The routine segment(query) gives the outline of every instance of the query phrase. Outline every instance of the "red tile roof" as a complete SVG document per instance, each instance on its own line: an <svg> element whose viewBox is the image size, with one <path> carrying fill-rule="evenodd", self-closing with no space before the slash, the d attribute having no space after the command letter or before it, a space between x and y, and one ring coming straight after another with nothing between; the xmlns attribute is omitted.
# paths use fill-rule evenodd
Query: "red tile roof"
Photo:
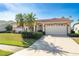
<svg viewBox="0 0 79 59"><path fill-rule="evenodd" d="M41 22L53 22L51 21L56 22L58 22L63 21L61 22L65 21L70 22L72 21L67 18L53 18L51 19L41 19L36 21Z"/></svg>

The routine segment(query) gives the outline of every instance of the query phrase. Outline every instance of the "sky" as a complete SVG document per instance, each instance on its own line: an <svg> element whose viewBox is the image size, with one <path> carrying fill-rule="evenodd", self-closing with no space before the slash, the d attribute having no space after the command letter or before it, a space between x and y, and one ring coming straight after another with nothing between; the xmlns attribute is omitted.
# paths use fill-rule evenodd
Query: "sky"
<svg viewBox="0 0 79 59"><path fill-rule="evenodd" d="M77 3L0 3L0 20L15 20L15 15L18 13L27 13L25 14L32 12L37 15L35 16L39 19L44 19L55 18L59 18L64 17L62 16L69 18L67 17L72 16L71 20L75 21L73 22L77 22L77 21L79 17L79 4Z"/></svg>

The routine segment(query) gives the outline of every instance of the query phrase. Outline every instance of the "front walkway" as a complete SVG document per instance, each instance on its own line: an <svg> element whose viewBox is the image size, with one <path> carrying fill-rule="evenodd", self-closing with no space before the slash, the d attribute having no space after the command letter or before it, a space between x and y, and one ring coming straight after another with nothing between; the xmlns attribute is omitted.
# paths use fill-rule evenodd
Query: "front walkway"
<svg viewBox="0 0 79 59"><path fill-rule="evenodd" d="M16 46L6 45L0 44L0 49L2 50L9 51L16 52L25 48Z"/></svg>
<svg viewBox="0 0 79 59"><path fill-rule="evenodd" d="M68 56L74 55L75 56L79 55L79 45L74 42L70 37L57 37L49 35L47 36L45 36L40 39L31 46L29 48L25 48L25 49L15 53L12 55L10 56L65 56L63 55L67 56L70 55Z"/></svg>

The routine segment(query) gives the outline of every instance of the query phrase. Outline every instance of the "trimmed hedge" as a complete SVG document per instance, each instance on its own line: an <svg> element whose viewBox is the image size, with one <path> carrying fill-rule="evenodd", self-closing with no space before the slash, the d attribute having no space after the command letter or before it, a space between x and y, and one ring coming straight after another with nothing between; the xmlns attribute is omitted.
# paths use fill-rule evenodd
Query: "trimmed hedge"
<svg viewBox="0 0 79 59"><path fill-rule="evenodd" d="M34 32L32 38L37 39L41 38L43 35L43 33L41 32Z"/></svg>
<svg viewBox="0 0 79 59"><path fill-rule="evenodd" d="M73 37L79 37L79 34L68 34L68 36Z"/></svg>
<svg viewBox="0 0 79 59"><path fill-rule="evenodd" d="M32 38L32 32L29 32L25 31L23 32L22 33L22 37L25 38Z"/></svg>
<svg viewBox="0 0 79 59"><path fill-rule="evenodd" d="M0 31L0 33L12 33L9 31Z"/></svg>
<svg viewBox="0 0 79 59"><path fill-rule="evenodd" d="M42 32L45 36L45 32L41 30L38 30L38 32Z"/></svg>
<svg viewBox="0 0 79 59"><path fill-rule="evenodd" d="M28 38L32 39L30 38L34 39L38 39L42 37L43 35L43 33L41 32L30 32L24 31L26 32L22 32L22 36L23 38L27 38L30 39Z"/></svg>
<svg viewBox="0 0 79 59"><path fill-rule="evenodd" d="M0 31L0 33L6 33L8 31Z"/></svg>
<svg viewBox="0 0 79 59"><path fill-rule="evenodd" d="M75 34L75 32L72 28L71 33L71 34Z"/></svg>

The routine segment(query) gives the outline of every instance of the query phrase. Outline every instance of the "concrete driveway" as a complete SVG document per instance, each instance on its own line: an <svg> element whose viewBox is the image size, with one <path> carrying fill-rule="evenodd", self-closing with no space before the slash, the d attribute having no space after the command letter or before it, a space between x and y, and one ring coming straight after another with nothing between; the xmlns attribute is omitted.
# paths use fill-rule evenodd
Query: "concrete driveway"
<svg viewBox="0 0 79 59"><path fill-rule="evenodd" d="M73 56L71 55L75 56L78 56L79 54L79 45L73 41L70 37L65 36L61 37L62 36L55 36L57 37L54 36L48 35L43 37L37 41L31 46L29 48L25 48L25 49L15 53L12 55L10 56Z"/></svg>

